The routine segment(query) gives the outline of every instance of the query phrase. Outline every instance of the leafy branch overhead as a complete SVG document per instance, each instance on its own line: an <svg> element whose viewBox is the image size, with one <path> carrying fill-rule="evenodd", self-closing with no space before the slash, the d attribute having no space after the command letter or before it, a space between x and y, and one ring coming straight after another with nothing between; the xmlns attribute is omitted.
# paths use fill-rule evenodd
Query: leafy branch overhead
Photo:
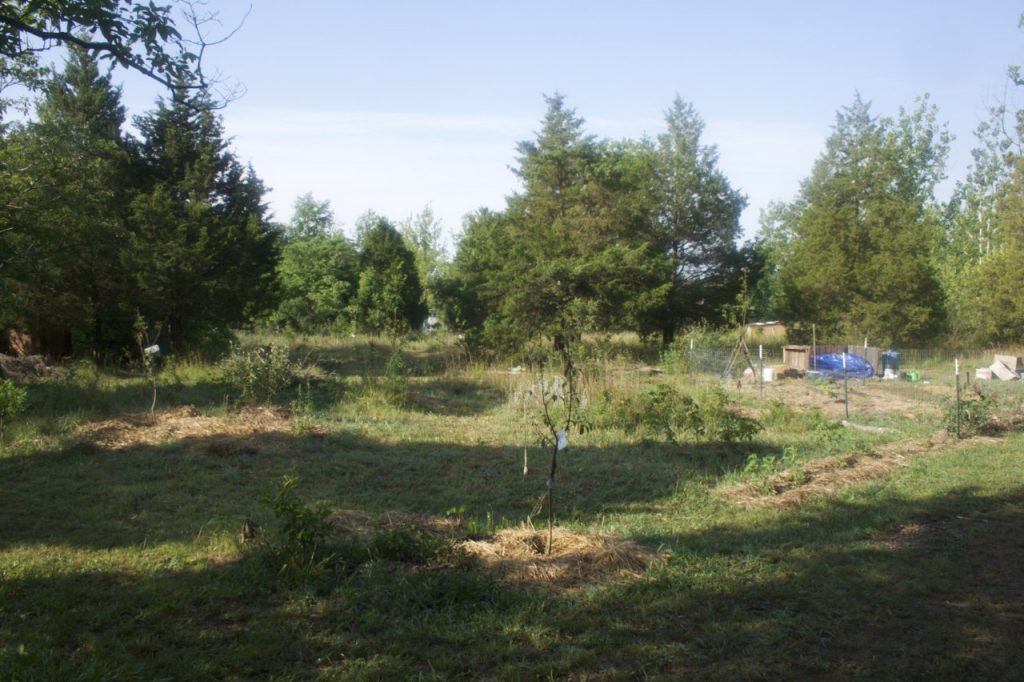
<svg viewBox="0 0 1024 682"><path fill-rule="evenodd" d="M171 89L205 89L218 80L203 72L203 59L206 49L229 39L235 30L215 39L207 34L206 25L219 22L217 14L206 11L204 3L190 0L173 0L167 5L126 0L98 0L83 2L3 0L0 4L0 56L16 62L58 46L73 46L87 51L116 66L138 72ZM178 23L188 25L188 33L183 33Z"/></svg>

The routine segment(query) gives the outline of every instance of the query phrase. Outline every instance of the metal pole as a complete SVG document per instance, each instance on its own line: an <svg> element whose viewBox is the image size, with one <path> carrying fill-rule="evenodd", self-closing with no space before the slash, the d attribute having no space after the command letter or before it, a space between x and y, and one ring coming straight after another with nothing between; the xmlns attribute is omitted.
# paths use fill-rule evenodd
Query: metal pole
<svg viewBox="0 0 1024 682"><path fill-rule="evenodd" d="M842 354L842 359L844 382L844 398L846 419L849 420L849 409L848 386L847 361L848 345Z"/></svg>
<svg viewBox="0 0 1024 682"><path fill-rule="evenodd" d="M959 358L957 357L955 361L956 391L956 436L959 440L961 436L961 397L960 374Z"/></svg>
<svg viewBox="0 0 1024 682"><path fill-rule="evenodd" d="M764 394L764 366L763 345L759 343L759 353L760 377L760 398L763 402Z"/></svg>
<svg viewBox="0 0 1024 682"><path fill-rule="evenodd" d="M816 371L816 325L812 324L812 350L811 365L812 369Z"/></svg>

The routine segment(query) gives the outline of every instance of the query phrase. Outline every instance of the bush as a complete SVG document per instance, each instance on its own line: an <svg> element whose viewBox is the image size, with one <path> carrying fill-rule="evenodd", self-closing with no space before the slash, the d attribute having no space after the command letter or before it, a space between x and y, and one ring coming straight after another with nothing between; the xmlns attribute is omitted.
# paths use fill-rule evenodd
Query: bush
<svg viewBox="0 0 1024 682"><path fill-rule="evenodd" d="M0 436L2 436L9 421L23 412L25 408L25 404L27 400L27 390L18 386L8 379L0 379Z"/></svg>
<svg viewBox="0 0 1024 682"><path fill-rule="evenodd" d="M326 550L331 527L327 520L331 510L324 504L309 506L302 503L294 490L300 480L294 476L284 476L272 491L263 494L262 501L273 513L277 522L276 537L269 542L268 546L278 574L295 581L307 581L321 573L328 565L330 557Z"/></svg>
<svg viewBox="0 0 1024 682"><path fill-rule="evenodd" d="M991 396L979 392L960 401L960 433L961 437L978 434L988 422L991 415L994 401ZM951 434L956 434L957 428L957 403L955 399L948 403L944 412L943 423L945 430Z"/></svg>
<svg viewBox="0 0 1024 682"><path fill-rule="evenodd" d="M242 402L257 404L265 404L273 401L278 394L294 382L296 378L296 367L289 359L287 350L283 346L271 345L247 350L235 346L230 355L222 364L223 379L239 392Z"/></svg>
<svg viewBox="0 0 1024 682"><path fill-rule="evenodd" d="M628 432L642 431L646 440L664 440L678 444L686 434L697 440L726 442L749 441L764 428L757 420L738 414L725 392L718 388L704 392L696 399L681 395L678 390L667 384L660 384L634 398L614 398L605 390L601 402L595 411L597 425L618 427Z"/></svg>

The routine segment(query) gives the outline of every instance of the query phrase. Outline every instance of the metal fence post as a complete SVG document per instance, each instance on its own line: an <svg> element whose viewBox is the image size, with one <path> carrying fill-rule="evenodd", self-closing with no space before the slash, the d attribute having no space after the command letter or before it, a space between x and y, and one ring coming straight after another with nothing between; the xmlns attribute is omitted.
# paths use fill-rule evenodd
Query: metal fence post
<svg viewBox="0 0 1024 682"><path fill-rule="evenodd" d="M956 435L957 439L961 439L961 399L960 370L959 360L958 356L955 360L955 373L956 395Z"/></svg>

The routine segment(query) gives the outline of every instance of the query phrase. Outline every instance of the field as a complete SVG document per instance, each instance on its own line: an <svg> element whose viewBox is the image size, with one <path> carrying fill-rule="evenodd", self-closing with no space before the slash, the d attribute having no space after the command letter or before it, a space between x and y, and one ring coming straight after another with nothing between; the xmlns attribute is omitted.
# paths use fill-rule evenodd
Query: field
<svg viewBox="0 0 1024 682"><path fill-rule="evenodd" d="M0 465L0 680L376 679L807 679L1019 679L1024 669L1024 441L1020 383L987 387L987 416L962 440L947 433L951 380L904 389L869 381L851 383L848 427L843 385L789 380L769 384L696 382L686 373L647 371L657 353L627 338L592 344L580 360L588 428L571 432L554 482L556 530L549 555L544 501L551 448L538 445L540 406L530 391L551 368L471 363L442 337L393 348L364 338L276 338L295 364L292 381L269 400L245 400L216 366L178 361L158 374L156 410L149 414L153 387L137 372L78 365L28 386L28 410L4 429ZM650 420L668 396L693 397L706 419L703 434ZM747 434L711 430L711 404L720 425L758 423L763 429ZM239 537L247 518L257 527L252 540Z"/></svg>

